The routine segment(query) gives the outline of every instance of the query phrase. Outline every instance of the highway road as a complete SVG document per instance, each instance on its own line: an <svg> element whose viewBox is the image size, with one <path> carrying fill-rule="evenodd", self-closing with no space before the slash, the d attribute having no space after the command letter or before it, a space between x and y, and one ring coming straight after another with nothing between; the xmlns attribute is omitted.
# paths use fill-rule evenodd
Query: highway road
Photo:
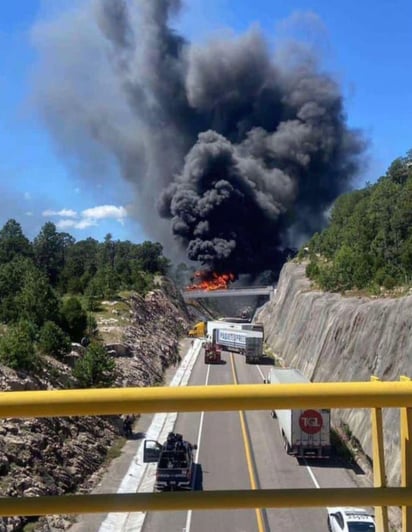
<svg viewBox="0 0 412 532"><path fill-rule="evenodd" d="M248 411L244 412L226 412L182 413L177 416L175 430L183 435L185 439L198 444L196 454L197 470L196 489L211 490L222 489L278 488L355 487L353 472L341 465L327 461L299 461L285 452L277 424L268 411ZM283 509L175 512L153 512L146 515L143 526L143 532L255 532L294 532L300 530L307 532L327 532L326 507L329 503L325 500L325 509ZM201 354L193 368L188 384L194 385L261 383L271 366L247 365L241 355L223 353L224 365L205 365Z"/></svg>

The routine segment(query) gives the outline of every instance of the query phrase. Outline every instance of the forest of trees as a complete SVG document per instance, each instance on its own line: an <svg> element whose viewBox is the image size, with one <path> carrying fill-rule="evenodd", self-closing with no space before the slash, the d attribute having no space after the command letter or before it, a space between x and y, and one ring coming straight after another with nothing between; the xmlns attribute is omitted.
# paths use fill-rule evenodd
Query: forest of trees
<svg viewBox="0 0 412 532"><path fill-rule="evenodd" d="M412 150L404 157L397 158L389 167L386 174L373 185L369 184L363 189L344 194L337 199L331 214L329 226L321 233L316 233L299 253L301 258L309 254L310 261L307 267L307 274L324 290L341 292L354 289L364 289L372 293L380 293L381 287L388 289L412 285Z"/></svg>
<svg viewBox="0 0 412 532"><path fill-rule="evenodd" d="M90 335L95 326L89 315L103 298L113 298L121 289L133 290L143 294L152 288L155 274L165 274L170 262L164 257L161 244L147 241L140 244L134 244L129 241L114 241L109 233L101 244L92 238L76 242L72 236L64 232L58 232L52 222L46 223L31 243L23 233L21 226L13 219L9 219L0 231L0 322L3 326L0 338L0 362L14 369L34 372L42 365L42 355L63 356L70 348L70 342L79 342L84 335ZM113 363L105 354L104 347L92 341L87 353L74 373L84 385L107 384L107 372L113 369Z"/></svg>

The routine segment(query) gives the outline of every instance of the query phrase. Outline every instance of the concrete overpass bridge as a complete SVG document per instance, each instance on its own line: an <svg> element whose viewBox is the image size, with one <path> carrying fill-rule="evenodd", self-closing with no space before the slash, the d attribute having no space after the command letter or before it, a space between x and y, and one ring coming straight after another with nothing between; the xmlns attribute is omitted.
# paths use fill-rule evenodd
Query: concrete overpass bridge
<svg viewBox="0 0 412 532"><path fill-rule="evenodd" d="M266 295L270 299L275 290L275 287L271 286L259 287L231 288L225 289L209 290L182 290L182 293L184 300L188 300L204 298L229 297L249 296L253 296Z"/></svg>

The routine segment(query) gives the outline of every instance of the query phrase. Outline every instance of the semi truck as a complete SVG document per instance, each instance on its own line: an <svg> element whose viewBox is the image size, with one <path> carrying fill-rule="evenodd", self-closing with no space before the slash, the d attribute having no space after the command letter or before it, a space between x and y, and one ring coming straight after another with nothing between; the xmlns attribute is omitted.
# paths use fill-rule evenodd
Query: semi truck
<svg viewBox="0 0 412 532"><path fill-rule="evenodd" d="M216 321L202 321L195 324L192 329L189 329L188 336L195 337L205 337L212 334L214 329L218 327L232 328L237 329L241 329L242 324L238 323L230 322L225 322L221 320Z"/></svg>
<svg viewBox="0 0 412 532"><path fill-rule="evenodd" d="M234 322L219 320L215 321L205 321L197 322L188 332L188 337L197 337L195 338L205 337L213 334L213 330L216 328L220 328L240 330L249 330L260 331L264 334L264 328L262 323L238 322Z"/></svg>
<svg viewBox="0 0 412 532"><path fill-rule="evenodd" d="M305 456L319 458L325 458L330 456L331 449L330 430L330 409L316 409L308 408L306 409L277 409L272 411L272 417L277 419L286 452L301 457ZM276 385L300 383L307 383L311 382L298 370L293 368L275 368L271 369L265 381L267 384Z"/></svg>
<svg viewBox="0 0 412 532"><path fill-rule="evenodd" d="M167 437L167 440L162 444L154 440L144 440L143 457L144 463L150 463L157 462L155 490L159 491L168 490L172 491L182 489L190 490L194 489L193 482L194 475L193 450L198 448L182 438L181 434L170 432Z"/></svg>
<svg viewBox="0 0 412 532"><path fill-rule="evenodd" d="M216 346L220 349L243 354L247 363L254 363L259 362L263 354L263 334L261 331L214 328L211 337L208 335L208 339L211 344Z"/></svg>

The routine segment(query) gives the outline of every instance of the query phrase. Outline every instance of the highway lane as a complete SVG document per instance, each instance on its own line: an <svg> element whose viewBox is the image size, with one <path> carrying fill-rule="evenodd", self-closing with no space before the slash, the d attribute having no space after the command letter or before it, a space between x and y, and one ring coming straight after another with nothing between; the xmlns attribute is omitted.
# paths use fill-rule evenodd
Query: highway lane
<svg viewBox="0 0 412 532"><path fill-rule="evenodd" d="M355 485L348 471L343 468L330 468L328 462L307 466L285 452L277 424L268 411L248 411L243 414L247 433L250 443L255 472L251 474L251 467L246 458L244 436L239 412L182 413L178 415L175 430L193 443L198 443L197 488L206 490L223 489L249 489L254 479L259 488L304 488L341 486L346 487ZM327 532L326 509L266 509L259 513L253 510L178 512L153 512L146 515L143 532L167 531L174 532L218 532L222 531L240 532L287 531ZM266 375L271 366L262 366L260 372L258 366L246 364L242 356L223 353L225 364L205 366L201 353L193 369L189 385L217 384L232 384L236 380L240 383L262 383L262 372Z"/></svg>
<svg viewBox="0 0 412 532"><path fill-rule="evenodd" d="M246 417L251 434L265 434L260 438L253 438L253 447L257 465L258 477L262 488L300 488L357 487L355 471L336 460L302 460L288 455L283 448L283 443L277 421L271 417L270 412L262 411L247 411ZM275 531L279 530L290 531L297 530L318 531L327 530L326 519L326 507L329 501L325 501L325 509L268 509L267 513L270 530ZM263 378L267 376L271 366L258 366L237 364L239 383L261 383Z"/></svg>
<svg viewBox="0 0 412 532"><path fill-rule="evenodd" d="M207 412L203 415L195 413L183 413L178 416L175 429L187 439L193 443L197 443L200 423L202 417L202 429L198 453L199 459L197 486L205 490L250 488L250 480L246 461L240 421L238 412ZM208 531L221 532L232 531L247 532L258 530L256 512L251 510L216 511L182 512L152 512L147 514L143 528L143 532L153 532L163 530L181 532L185 530L199 532ZM230 362L222 365L204 365L203 356L200 356L193 370L189 385L218 384L233 384L233 377L231 373Z"/></svg>
<svg viewBox="0 0 412 532"><path fill-rule="evenodd" d="M240 419L239 412L206 412L204 418L201 445L199 457L204 472L203 477L203 489L208 490L231 489L249 489L251 485ZM212 530L216 532L232 531L247 532L258 530L258 524L255 510L243 510L221 511L212 510L210 511L196 511L192 513L190 530L194 532L208 532ZM233 378L229 356L224 356L226 364L210 366L209 384L233 384Z"/></svg>
<svg viewBox="0 0 412 532"><path fill-rule="evenodd" d="M299 465L295 457L288 455L284 448L277 421L272 418L269 411L247 411L245 414L249 432L253 441L253 449L258 479L260 488L282 489L295 488L315 488L314 483L306 468ZM278 531L291 532L301 530L309 532L318 532L327 531L325 510L308 508L304 509L269 509L265 511L270 531ZM253 383L262 383L262 377L256 365L246 364L242 358L235 355L238 380L240 384ZM269 372L270 366L261 366L261 370L265 376Z"/></svg>

